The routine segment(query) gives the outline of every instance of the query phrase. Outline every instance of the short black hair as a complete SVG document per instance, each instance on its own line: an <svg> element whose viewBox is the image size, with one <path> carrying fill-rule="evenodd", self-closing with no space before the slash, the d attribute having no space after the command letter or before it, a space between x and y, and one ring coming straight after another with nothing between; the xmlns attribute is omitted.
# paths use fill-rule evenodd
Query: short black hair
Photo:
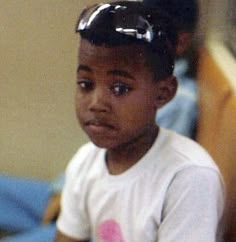
<svg viewBox="0 0 236 242"><path fill-rule="evenodd" d="M91 7L84 10L80 16L77 26L76 32L79 32L82 38L87 40L94 45L103 45L110 47L135 44L144 47L146 60L147 64L150 68L154 75L154 80L160 80L172 75L173 71L177 40L177 32L175 26L169 16L163 12L145 6L142 2L122 1L107 3L113 6L119 5L127 7L127 18L118 19L118 22L123 21L124 24L127 24L133 16L148 16L154 34L153 41L148 42L133 36L118 32L117 31L114 25L114 12L109 9L105 9L99 12L93 20L93 21L88 28L78 30L78 26L83 22L84 15L86 15L86 11L90 11ZM137 29L139 26L135 26Z"/></svg>
<svg viewBox="0 0 236 242"><path fill-rule="evenodd" d="M149 7L161 9L165 11L176 21L176 26L177 24L178 31L184 31L193 33L194 32L197 25L199 13L199 7L198 0L143 0L144 4Z"/></svg>

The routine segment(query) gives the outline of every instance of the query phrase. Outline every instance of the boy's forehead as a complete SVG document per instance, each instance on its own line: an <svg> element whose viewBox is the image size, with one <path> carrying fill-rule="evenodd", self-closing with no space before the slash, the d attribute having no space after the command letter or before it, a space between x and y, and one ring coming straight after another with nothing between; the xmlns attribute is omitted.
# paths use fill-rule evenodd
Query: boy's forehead
<svg viewBox="0 0 236 242"><path fill-rule="evenodd" d="M145 62L144 48L140 46L136 45L127 45L115 46L111 47L111 46L108 47L104 45L95 45L84 39L81 39L79 50L79 61L83 61L90 60L94 59L94 61L98 61L107 60L114 62L121 62L121 60L124 64L128 64L132 63L136 65L143 65Z"/></svg>

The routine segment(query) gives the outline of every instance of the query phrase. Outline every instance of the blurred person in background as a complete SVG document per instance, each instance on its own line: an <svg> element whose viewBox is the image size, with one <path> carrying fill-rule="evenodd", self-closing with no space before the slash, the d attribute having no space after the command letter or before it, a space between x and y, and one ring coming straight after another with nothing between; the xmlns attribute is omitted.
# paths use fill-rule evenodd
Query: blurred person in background
<svg viewBox="0 0 236 242"><path fill-rule="evenodd" d="M175 97L169 103L159 110L156 119L157 123L162 127L167 128L194 139L195 135L198 112L197 101L198 103L197 88L197 83L195 79L197 64L197 52L192 41L198 20L199 11L198 0L143 0L143 3L148 6L154 8L160 8L169 14L175 22L178 32L178 41L177 54L178 56L176 60L174 74L177 78L178 82L178 89Z"/></svg>

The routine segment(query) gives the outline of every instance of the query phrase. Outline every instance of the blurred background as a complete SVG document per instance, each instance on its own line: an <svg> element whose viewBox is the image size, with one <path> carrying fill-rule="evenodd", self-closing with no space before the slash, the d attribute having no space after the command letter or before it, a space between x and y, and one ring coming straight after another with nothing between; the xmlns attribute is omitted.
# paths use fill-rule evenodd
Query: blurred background
<svg viewBox="0 0 236 242"><path fill-rule="evenodd" d="M0 172L18 176L31 177L50 180L63 170L74 153L87 139L78 126L74 109L75 77L79 37L74 32L74 26L83 7L98 1L78 0L0 0L0 51L1 55L0 76ZM234 52L236 51L235 45L236 41L236 5L234 0L200 0L200 13L199 24L195 39L200 46L204 46L212 53L212 57L219 62L225 75L229 78L233 89L236 85L236 64Z"/></svg>

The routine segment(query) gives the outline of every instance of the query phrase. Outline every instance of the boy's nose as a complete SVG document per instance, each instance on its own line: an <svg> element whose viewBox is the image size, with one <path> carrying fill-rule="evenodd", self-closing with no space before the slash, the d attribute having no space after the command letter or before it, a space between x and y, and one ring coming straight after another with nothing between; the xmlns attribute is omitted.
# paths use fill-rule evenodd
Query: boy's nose
<svg viewBox="0 0 236 242"><path fill-rule="evenodd" d="M90 111L97 112L108 112L110 109L109 95L106 91L100 90L96 90L95 92L94 90L92 97L91 96L91 101L89 107Z"/></svg>

